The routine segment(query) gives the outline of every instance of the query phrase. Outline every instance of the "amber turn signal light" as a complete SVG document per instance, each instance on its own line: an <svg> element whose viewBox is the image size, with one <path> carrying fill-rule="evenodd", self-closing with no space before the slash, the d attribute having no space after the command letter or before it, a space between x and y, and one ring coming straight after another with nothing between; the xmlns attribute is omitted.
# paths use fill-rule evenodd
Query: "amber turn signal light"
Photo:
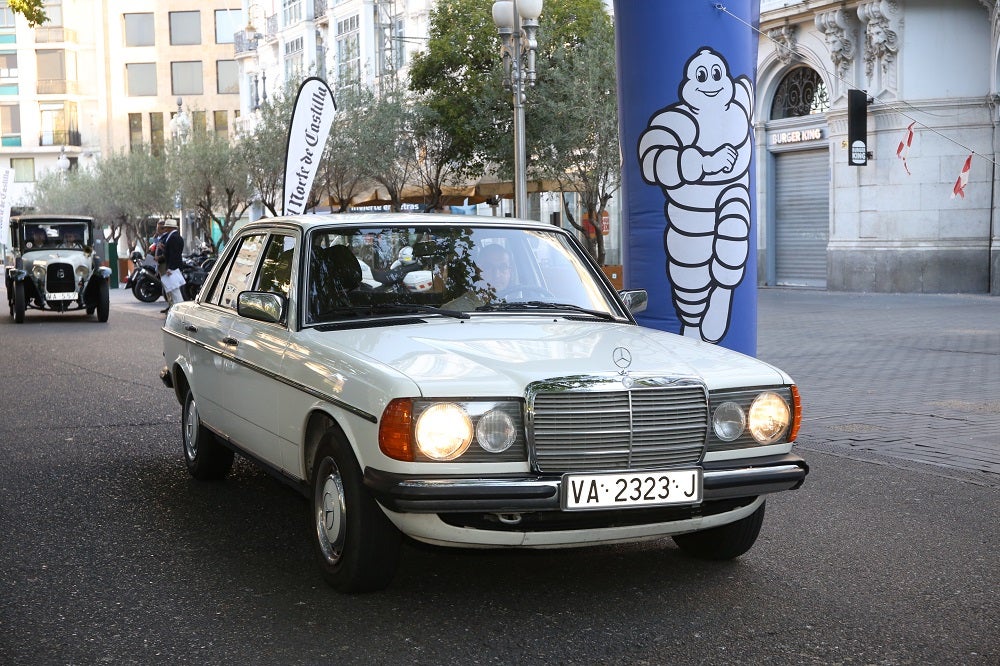
<svg viewBox="0 0 1000 666"><path fill-rule="evenodd" d="M410 399L395 399L389 403L383 412L379 427L379 446L381 451L389 457L401 461L412 462L414 458L414 452L411 435L412 429L412 403Z"/></svg>

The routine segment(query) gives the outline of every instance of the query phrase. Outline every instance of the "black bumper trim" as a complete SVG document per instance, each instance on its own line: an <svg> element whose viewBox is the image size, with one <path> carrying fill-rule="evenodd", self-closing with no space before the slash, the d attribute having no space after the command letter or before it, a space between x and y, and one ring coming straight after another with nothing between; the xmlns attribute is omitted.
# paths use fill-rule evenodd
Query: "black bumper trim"
<svg viewBox="0 0 1000 666"><path fill-rule="evenodd" d="M383 506L392 511L422 513L486 512L523 512L560 510L561 476L541 475L519 475L480 477L430 477L398 474L367 468L364 474L364 483ZM795 489L802 485L809 469L804 460L795 454L755 459L742 459L704 463L704 501L753 496Z"/></svg>

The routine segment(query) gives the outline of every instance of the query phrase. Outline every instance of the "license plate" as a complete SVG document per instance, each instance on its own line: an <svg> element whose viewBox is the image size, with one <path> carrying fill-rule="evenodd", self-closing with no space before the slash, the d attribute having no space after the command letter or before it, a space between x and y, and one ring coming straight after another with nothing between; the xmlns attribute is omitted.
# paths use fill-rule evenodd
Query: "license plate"
<svg viewBox="0 0 1000 666"><path fill-rule="evenodd" d="M563 476L563 510L580 510L693 504L701 502L703 486L702 469L667 470L633 473L582 474L568 474Z"/></svg>
<svg viewBox="0 0 1000 666"><path fill-rule="evenodd" d="M77 300L77 292L60 292L52 293L46 292L45 297L47 301L52 301Z"/></svg>

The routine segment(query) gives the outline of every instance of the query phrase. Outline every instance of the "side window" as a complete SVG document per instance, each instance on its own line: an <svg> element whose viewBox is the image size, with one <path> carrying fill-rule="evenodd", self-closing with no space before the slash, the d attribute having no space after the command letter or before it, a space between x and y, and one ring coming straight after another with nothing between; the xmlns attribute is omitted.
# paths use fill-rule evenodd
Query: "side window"
<svg viewBox="0 0 1000 666"><path fill-rule="evenodd" d="M276 293L280 294L288 298L292 271L292 261L295 244L295 236L275 234L268 241L255 290Z"/></svg>
<svg viewBox="0 0 1000 666"><path fill-rule="evenodd" d="M208 301L227 308L235 309L237 297L240 292L251 289L255 269L263 249L264 234L254 234L243 238L237 251L230 258L228 265L223 267L220 273L220 279L216 284Z"/></svg>

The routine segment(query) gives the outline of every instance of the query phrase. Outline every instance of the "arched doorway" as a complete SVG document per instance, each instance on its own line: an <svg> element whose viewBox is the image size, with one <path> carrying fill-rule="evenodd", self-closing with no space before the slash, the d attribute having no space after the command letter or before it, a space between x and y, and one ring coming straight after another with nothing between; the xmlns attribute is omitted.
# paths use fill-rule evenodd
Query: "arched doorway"
<svg viewBox="0 0 1000 666"><path fill-rule="evenodd" d="M830 175L829 147L824 135L826 123L825 116L830 104L826 86L818 73L810 67L800 66L787 71L776 89L770 110L768 144L772 157L774 187L771 196L773 214L772 233L768 256L769 272L776 285L825 288L827 279L827 247L829 239Z"/></svg>

